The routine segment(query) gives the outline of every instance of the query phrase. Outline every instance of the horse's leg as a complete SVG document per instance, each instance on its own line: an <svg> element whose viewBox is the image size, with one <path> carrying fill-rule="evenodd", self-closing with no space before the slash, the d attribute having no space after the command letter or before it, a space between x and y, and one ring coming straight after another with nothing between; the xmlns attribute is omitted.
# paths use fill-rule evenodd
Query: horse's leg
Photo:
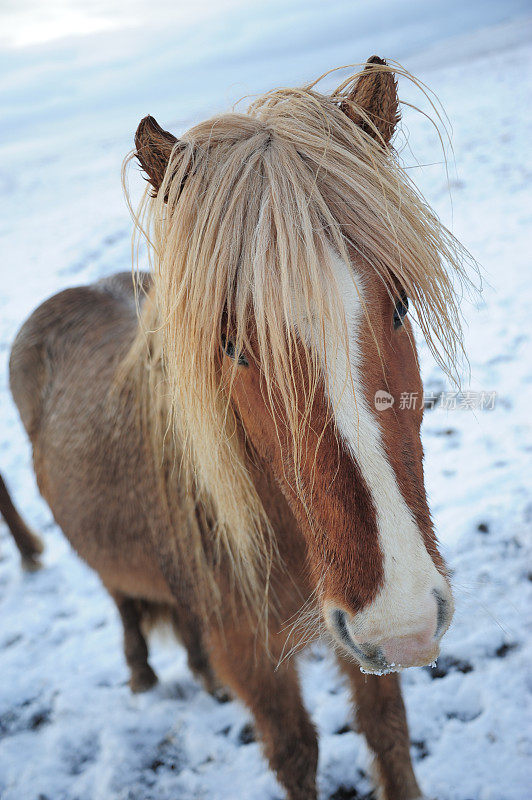
<svg viewBox="0 0 532 800"><path fill-rule="evenodd" d="M364 734L375 758L375 768L380 800L413 800L422 796L415 777L410 755L410 742L405 709L398 674L392 674L381 676L363 674L358 665L339 656L339 665L349 679L356 708L356 716L359 730Z"/></svg>
<svg viewBox="0 0 532 800"><path fill-rule="evenodd" d="M43 544L37 535L31 531L14 506L7 488L1 475L0 476L0 513L4 518L8 527L9 528L21 555L23 567L30 571L34 571L40 567L40 562L37 556L43 552Z"/></svg>
<svg viewBox="0 0 532 800"><path fill-rule="evenodd" d="M222 680L243 700L253 713L258 731L262 739L265 753L280 782L286 788L288 800L316 800L316 777L318 750L316 731L302 702L298 677L294 664L290 662L284 663L276 671L277 657L275 637L271 636L268 643L271 655L267 654L255 630L251 630L246 621L242 620L230 630L226 625L223 632L216 630L211 632L211 655L214 667Z"/></svg>
<svg viewBox="0 0 532 800"><path fill-rule="evenodd" d="M133 599L117 592L111 592L119 611L123 627L124 637L124 651L126 660L130 670L130 686L132 691L136 693L147 691L157 682L157 676L148 662L148 649L146 641L141 629L141 614L137 602Z"/></svg>
<svg viewBox="0 0 532 800"><path fill-rule="evenodd" d="M212 669L210 659L205 646L204 635L200 621L188 611L176 608L172 608L172 623L175 633L187 651L188 665L192 673L201 681L208 692L220 700L228 699L227 693L218 681Z"/></svg>

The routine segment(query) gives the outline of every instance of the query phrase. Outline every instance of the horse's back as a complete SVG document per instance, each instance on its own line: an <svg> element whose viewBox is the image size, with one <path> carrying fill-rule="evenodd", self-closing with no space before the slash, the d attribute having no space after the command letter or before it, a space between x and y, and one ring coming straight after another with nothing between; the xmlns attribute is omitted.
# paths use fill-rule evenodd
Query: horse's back
<svg viewBox="0 0 532 800"><path fill-rule="evenodd" d="M45 410L44 406L51 385L70 362L90 351L97 356L99 350L107 361L115 349L118 358L121 351L132 338L136 329L136 311L134 287L130 273L118 273L89 286L82 286L66 289L48 299L35 309L19 330L12 347L10 359L10 387L23 423L32 441L37 433ZM114 347L105 347L105 338L114 334ZM147 278L141 277L146 284Z"/></svg>

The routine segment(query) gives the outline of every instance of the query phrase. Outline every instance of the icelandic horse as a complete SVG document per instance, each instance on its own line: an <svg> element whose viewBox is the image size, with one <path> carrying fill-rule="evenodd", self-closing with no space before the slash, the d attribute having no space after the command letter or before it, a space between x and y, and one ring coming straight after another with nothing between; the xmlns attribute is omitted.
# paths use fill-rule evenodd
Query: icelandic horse
<svg viewBox="0 0 532 800"><path fill-rule="evenodd" d="M438 548L425 493L420 432L423 410L394 404L377 411L375 394L423 393L408 306L441 364L453 364L462 342L455 279L464 279L464 251L410 183L389 143L400 117L395 72L383 60L372 56L364 69L327 96L312 86L272 91L254 101L246 113L220 113L177 138L146 116L137 127L134 154L149 181L136 221L150 244L152 274L122 274L59 293L40 306L24 324L15 341L10 362L12 392L32 443L38 487L72 546L97 573L119 608L133 691L149 688L157 679L147 660L146 628L163 618L170 620L188 650L190 666L211 690L227 685L251 709L270 764L290 800L316 800L317 733L302 702L295 656L319 636L329 642L350 685L358 724L374 755L376 780L381 798L411 800L420 796L409 753L409 733L397 670L433 662L454 611L448 575Z"/></svg>

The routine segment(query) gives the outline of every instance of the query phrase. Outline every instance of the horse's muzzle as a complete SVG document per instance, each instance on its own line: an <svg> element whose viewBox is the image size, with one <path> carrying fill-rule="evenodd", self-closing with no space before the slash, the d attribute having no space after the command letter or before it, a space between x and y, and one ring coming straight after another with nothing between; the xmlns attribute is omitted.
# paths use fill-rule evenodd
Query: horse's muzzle
<svg viewBox="0 0 532 800"><path fill-rule="evenodd" d="M447 597L437 588L430 593L426 607L420 615L417 624L413 624L413 619L409 620L408 629L401 631L400 625L392 636L372 636L370 631L365 632L357 629L356 618L341 608L328 606L325 614L329 629L348 651L356 657L364 671L382 674L414 666L421 666L433 663L439 653L440 640L450 623L453 611L452 596Z"/></svg>

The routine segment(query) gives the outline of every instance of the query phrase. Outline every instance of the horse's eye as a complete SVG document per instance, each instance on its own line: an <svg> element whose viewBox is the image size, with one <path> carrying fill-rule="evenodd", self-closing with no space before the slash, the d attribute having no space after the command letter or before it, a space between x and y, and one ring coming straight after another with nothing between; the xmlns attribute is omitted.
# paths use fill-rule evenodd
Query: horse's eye
<svg viewBox="0 0 532 800"><path fill-rule="evenodd" d="M404 318L405 318L408 311L408 298L404 290L401 294L401 297L396 300L393 317L394 330L402 326Z"/></svg>
<svg viewBox="0 0 532 800"><path fill-rule="evenodd" d="M226 335L222 333L221 336L221 342L223 351L225 352L227 356L234 360L236 356L234 342L226 337ZM245 356L239 352L237 362L239 366L249 366L249 363Z"/></svg>

